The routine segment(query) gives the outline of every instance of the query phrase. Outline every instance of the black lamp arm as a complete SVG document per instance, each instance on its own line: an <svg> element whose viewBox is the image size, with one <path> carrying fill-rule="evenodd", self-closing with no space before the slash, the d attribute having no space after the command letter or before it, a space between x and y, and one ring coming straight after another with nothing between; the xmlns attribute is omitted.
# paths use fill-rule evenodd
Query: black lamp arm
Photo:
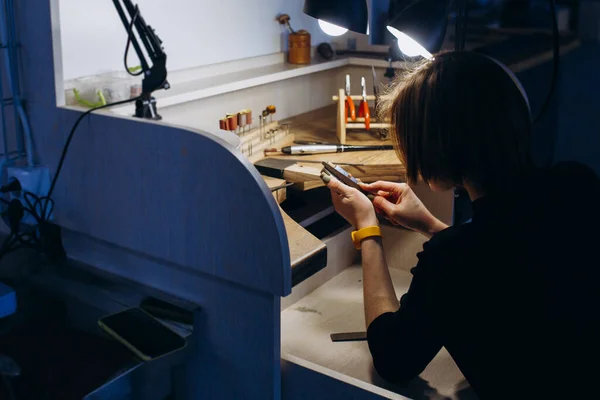
<svg viewBox="0 0 600 400"><path fill-rule="evenodd" d="M124 26L127 31L128 37L132 44L140 62L144 76L142 83L142 93L148 95L158 89L169 89L169 83L167 82L166 57L166 53L163 51L162 42L151 26L147 25L138 8L133 4L131 0L112 0ZM147 53L152 65L150 66L137 38L133 33L132 22ZM123 3L129 15L128 18L121 2Z"/></svg>

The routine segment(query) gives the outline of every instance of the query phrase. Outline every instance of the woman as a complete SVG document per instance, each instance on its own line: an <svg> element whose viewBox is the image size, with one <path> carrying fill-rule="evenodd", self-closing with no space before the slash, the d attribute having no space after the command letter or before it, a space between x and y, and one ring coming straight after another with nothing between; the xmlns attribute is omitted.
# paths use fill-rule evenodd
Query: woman
<svg viewBox="0 0 600 400"><path fill-rule="evenodd" d="M480 398L577 398L578 393L590 398L590 388L580 380L600 376L597 364L587 365L598 354L596 341L600 338L598 261L595 229L600 225L600 180L590 169L576 163L561 163L549 169L535 169L531 159L531 119L528 103L517 81L498 63L480 54L451 52L437 55L403 78L394 87L383 109L392 119L392 135L399 157L406 167L409 183L422 179L436 192L462 186L472 199L473 221L463 225L448 227L429 212L406 183L375 182L362 188L376 195L372 202L363 194L324 174L336 210L358 230L378 225L377 214L431 238L419 253L410 288L398 303L387 267L380 237L372 236L361 241L365 308L368 342L376 370L384 379L398 383L416 377L444 345Z"/></svg>

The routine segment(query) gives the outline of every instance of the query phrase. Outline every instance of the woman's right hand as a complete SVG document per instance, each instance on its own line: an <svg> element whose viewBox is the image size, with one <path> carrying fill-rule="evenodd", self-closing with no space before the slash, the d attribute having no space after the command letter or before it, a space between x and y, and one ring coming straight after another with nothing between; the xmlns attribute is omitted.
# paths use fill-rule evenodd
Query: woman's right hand
<svg viewBox="0 0 600 400"><path fill-rule="evenodd" d="M382 181L378 181L370 184L361 183L362 188L367 191L376 195L373 201L376 210L392 223L398 225L417 231L429 237L438 232L449 227L432 215L413 191L406 183L397 183Z"/></svg>

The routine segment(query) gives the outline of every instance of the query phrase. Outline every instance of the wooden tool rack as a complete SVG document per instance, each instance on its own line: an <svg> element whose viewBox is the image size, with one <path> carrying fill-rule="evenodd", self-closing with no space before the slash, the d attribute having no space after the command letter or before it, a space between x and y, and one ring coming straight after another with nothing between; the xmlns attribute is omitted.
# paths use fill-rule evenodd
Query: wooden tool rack
<svg viewBox="0 0 600 400"><path fill-rule="evenodd" d="M354 121L346 117L345 103L346 103L345 89L339 89L338 95L332 96L332 100L337 102L336 134L338 139L341 144L346 144L346 132L351 129L360 130L366 130L365 119L357 117ZM378 121L375 111L371 116L370 129L389 129L391 125L387 122L383 121ZM360 101L364 98L360 95L351 95L350 98L354 101ZM366 101L372 101L376 100L375 95L366 95Z"/></svg>

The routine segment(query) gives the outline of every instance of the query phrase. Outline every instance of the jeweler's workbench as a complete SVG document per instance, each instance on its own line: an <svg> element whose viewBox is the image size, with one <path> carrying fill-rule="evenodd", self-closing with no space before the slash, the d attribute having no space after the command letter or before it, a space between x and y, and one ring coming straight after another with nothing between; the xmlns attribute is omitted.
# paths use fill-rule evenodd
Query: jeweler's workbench
<svg viewBox="0 0 600 400"><path fill-rule="evenodd" d="M405 170L394 150L378 150L325 154L303 155L273 155L267 158L272 159L291 160L298 161L295 166L284 172L284 179L295 184L295 188L301 190L308 190L324 185L319 177L321 168L320 161L330 161L336 164L342 164L343 168L356 177L366 182L381 180L399 181L405 179ZM295 144L292 142L300 140L308 142L339 143L336 134L336 106L332 105L318 110L297 116L285 121L291 123L290 134L270 147L277 148ZM346 144L367 145L392 145L391 139L380 139L376 129L369 132L352 130L347 133ZM249 156L250 161L254 163L266 157L264 153Z"/></svg>
<svg viewBox="0 0 600 400"><path fill-rule="evenodd" d="M291 165L284 170L279 178L262 175L270 189L279 188L272 193L280 205L286 198L287 189L285 182L294 182L293 190L304 191L324 186L320 178L321 161L329 161L339 164L354 176L366 182L379 180L400 181L405 178L405 170L394 150L378 150L341 153L306 155L275 155L267 157L263 152L254 154L248 157L252 163L265 159L292 160ZM296 141L331 143L339 143L336 134L336 106L327 107L288 119L284 123L290 123L290 134L268 147L276 148L291 145ZM327 260L325 244L281 210L289 241L293 281L295 275L304 275L307 269L316 271L325 266ZM377 131L369 132L352 130L347 133L346 144L375 145L390 145L392 140L381 138Z"/></svg>

